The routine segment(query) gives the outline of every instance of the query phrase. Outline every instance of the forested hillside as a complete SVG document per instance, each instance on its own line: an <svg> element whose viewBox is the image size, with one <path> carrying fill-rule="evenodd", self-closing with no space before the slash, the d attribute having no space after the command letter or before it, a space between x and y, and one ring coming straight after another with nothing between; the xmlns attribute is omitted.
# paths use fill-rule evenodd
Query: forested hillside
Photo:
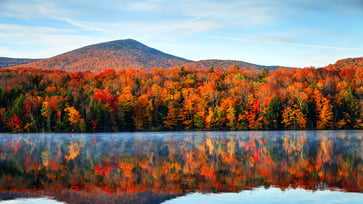
<svg viewBox="0 0 363 204"><path fill-rule="evenodd" d="M286 69L281 68L270 72L266 69L256 73L240 69L236 66L230 68L226 71L206 70L192 71L183 67L177 67L168 69L156 68L146 71L130 69L114 70L110 69L97 74L89 72L69 72L22 68L2 69L0 73L0 132L88 132L154 130L224 130L289 129L340 129L363 128L363 69L358 58L354 63L339 63L322 68Z"/></svg>

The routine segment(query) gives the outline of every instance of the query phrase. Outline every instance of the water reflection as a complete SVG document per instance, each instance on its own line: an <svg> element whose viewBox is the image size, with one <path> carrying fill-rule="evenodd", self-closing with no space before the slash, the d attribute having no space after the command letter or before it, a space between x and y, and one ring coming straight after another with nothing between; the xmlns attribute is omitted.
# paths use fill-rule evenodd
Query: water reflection
<svg viewBox="0 0 363 204"><path fill-rule="evenodd" d="M315 204L320 203L339 204L343 203L356 204L361 204L363 200L363 194L352 193L332 191L319 191L312 193L308 190L296 189L290 189L283 191L280 189L273 187L267 189L260 187L261 188L256 188L252 191L242 191L238 193L223 193L217 194L203 193L193 193L163 202L163 203L168 204L182 204L186 203L191 204L201 204L205 203L210 204L218 204L222 203L235 204L267 204L289 204L293 203L304 204Z"/></svg>
<svg viewBox="0 0 363 204"><path fill-rule="evenodd" d="M76 202L80 199L94 203L106 201L110 203L137 201L141 203L158 203L191 192L237 192L262 186L266 188L272 186L284 190L288 188L300 188L310 190L320 190L329 189L347 192L363 193L363 162L362 141L363 131L252 131L250 132L194 132L148 133L90 134L40 134L18 135L10 134L0 135L0 191L29 193L36 196L49 196L65 202Z"/></svg>

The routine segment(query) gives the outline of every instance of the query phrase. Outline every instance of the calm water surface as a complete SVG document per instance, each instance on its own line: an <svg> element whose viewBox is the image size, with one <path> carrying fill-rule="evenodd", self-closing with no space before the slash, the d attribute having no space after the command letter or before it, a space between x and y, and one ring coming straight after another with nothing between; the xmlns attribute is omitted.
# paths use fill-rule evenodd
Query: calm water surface
<svg viewBox="0 0 363 204"><path fill-rule="evenodd" d="M236 203L363 203L363 130L353 131L256 131L234 132L179 132L75 134L0 134L0 202L9 203L46 203L57 201L67 203Z"/></svg>

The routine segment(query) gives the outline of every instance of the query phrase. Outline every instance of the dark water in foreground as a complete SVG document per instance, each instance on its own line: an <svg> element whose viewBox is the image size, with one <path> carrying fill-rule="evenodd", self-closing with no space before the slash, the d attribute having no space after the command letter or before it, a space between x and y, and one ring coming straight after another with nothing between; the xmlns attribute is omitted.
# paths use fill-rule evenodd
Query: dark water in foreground
<svg viewBox="0 0 363 204"><path fill-rule="evenodd" d="M257 131L235 132L188 132L83 134L0 134L0 202L9 203L48 203L51 199L68 203L231 203L363 203L363 130L354 131Z"/></svg>

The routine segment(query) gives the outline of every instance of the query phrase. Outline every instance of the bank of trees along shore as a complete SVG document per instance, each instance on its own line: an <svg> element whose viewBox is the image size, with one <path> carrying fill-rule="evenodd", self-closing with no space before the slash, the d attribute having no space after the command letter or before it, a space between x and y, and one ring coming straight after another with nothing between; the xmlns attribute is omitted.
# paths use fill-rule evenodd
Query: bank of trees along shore
<svg viewBox="0 0 363 204"><path fill-rule="evenodd" d="M259 72L242 70L235 66L223 71L211 68L207 70L190 70L180 67L166 69L154 68L150 71L141 71L130 69L117 71L109 69L97 74L86 72L69 73L61 71L18 68L0 69L0 132L92 132L166 130L264 130L287 129L363 129L363 65L355 63L338 63L324 68L285 69L281 68L273 71L263 70Z"/></svg>

